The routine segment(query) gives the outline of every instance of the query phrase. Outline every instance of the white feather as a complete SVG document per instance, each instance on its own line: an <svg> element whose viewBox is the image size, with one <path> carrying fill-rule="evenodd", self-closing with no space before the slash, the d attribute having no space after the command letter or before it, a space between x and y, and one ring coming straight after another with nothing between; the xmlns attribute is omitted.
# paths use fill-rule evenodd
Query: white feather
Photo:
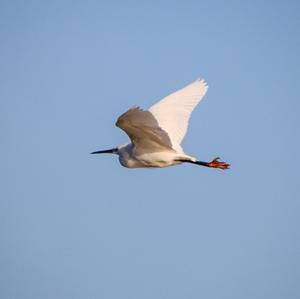
<svg viewBox="0 0 300 299"><path fill-rule="evenodd" d="M182 149L180 145L187 131L188 127L189 120L192 112L197 105L204 96L208 88L208 87L205 81L199 79L194 82L162 99L162 100L152 106L149 110L153 115L156 119L159 125L163 130L167 132L171 141L173 147L177 152L182 152Z"/></svg>

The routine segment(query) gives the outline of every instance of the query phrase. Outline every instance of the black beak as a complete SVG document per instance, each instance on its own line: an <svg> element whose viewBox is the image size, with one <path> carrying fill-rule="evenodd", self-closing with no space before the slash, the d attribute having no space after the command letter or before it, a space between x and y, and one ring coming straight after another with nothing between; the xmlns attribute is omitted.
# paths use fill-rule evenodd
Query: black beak
<svg viewBox="0 0 300 299"><path fill-rule="evenodd" d="M113 148L113 149L104 150L92 152L91 154L102 154L106 153L113 154L117 153L118 149L117 148Z"/></svg>

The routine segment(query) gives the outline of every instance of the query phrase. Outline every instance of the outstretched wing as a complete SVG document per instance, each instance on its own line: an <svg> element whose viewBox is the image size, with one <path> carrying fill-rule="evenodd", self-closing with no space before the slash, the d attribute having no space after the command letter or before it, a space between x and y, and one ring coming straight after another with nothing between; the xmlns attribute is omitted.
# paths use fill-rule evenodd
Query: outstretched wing
<svg viewBox="0 0 300 299"><path fill-rule="evenodd" d="M182 141L187 131L188 127L189 120L192 112L196 106L204 96L208 88L207 83L203 80L196 80L196 81L162 99L162 100L152 106L149 111L156 119L160 128L164 130L168 135L171 140L173 148L177 150L181 150L180 144Z"/></svg>
<svg viewBox="0 0 300 299"><path fill-rule="evenodd" d="M135 147L136 152L143 153L151 152L168 150L172 150L172 144L170 139L167 133L163 129L159 127L158 123L154 116L148 111L144 111L138 107L133 107L119 117L116 123L116 125L127 133Z"/></svg>

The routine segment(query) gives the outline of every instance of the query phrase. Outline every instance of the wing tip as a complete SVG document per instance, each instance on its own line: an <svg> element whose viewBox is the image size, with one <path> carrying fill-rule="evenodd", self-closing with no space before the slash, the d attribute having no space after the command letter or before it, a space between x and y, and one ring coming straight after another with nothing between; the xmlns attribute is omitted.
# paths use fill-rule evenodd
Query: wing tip
<svg viewBox="0 0 300 299"><path fill-rule="evenodd" d="M202 83L200 84L207 88L209 87L206 81L205 80L205 79L199 77L193 82L197 83L196 82Z"/></svg>

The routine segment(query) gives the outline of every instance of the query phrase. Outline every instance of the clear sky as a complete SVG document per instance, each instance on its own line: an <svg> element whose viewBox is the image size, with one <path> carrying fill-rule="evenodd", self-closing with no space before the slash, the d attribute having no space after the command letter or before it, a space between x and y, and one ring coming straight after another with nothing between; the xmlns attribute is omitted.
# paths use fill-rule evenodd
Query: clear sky
<svg viewBox="0 0 300 299"><path fill-rule="evenodd" d="M300 1L2 1L0 5L0 134L1 138L0 207L0 299L65 299L69 298L142 299L200 299L300 299L300 193L299 189L300 115L299 89L300 67ZM167 94L199 78L205 78L209 86L208 93L193 114L189 131L183 144L186 152L206 162L217 156L232 164L230 172L189 165L176 166L163 169L127 169L120 166L116 156L90 156L91 151L110 148L128 141L127 135L114 126L117 117L132 105L147 108Z"/></svg>

